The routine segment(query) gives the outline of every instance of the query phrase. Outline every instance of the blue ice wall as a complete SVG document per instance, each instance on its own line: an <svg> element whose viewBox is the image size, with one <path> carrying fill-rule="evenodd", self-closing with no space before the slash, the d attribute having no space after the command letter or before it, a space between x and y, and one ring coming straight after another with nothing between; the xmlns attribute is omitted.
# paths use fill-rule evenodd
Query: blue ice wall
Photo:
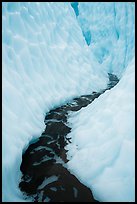
<svg viewBox="0 0 137 204"><path fill-rule="evenodd" d="M79 14L78 6L78 2L72 2L71 5L75 12L76 16L80 15Z"/></svg>
<svg viewBox="0 0 137 204"><path fill-rule="evenodd" d="M134 2L80 2L78 3L74 2L70 5L72 5L76 14L77 20L82 31L85 40L87 44L90 48L91 52L100 64L102 67L102 69L106 69L109 72L116 74L121 77L123 72L126 68L134 56L135 48L135 7Z"/></svg>

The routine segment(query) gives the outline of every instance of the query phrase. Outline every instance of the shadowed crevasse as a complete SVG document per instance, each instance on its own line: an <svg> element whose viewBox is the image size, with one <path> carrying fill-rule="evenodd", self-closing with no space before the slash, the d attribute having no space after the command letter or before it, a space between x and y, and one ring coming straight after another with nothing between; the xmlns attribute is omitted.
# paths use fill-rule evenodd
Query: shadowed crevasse
<svg viewBox="0 0 137 204"><path fill-rule="evenodd" d="M109 78L109 83L107 89L103 90L99 93L94 92L90 95L83 95L79 97L74 99L66 104L52 110L46 115L45 120L46 127L45 130L36 142L30 145L22 156L22 162L20 168L22 176L19 186L22 192L24 192L24 198L31 197L34 202L97 202L94 198L90 189L84 185L73 175L67 170L67 152L65 149L66 145L71 142L71 138L66 137L71 130L67 123L68 113L71 111L77 111L91 103L94 99L98 97L107 90L112 88L117 84L119 80L116 76L112 74L108 74Z"/></svg>

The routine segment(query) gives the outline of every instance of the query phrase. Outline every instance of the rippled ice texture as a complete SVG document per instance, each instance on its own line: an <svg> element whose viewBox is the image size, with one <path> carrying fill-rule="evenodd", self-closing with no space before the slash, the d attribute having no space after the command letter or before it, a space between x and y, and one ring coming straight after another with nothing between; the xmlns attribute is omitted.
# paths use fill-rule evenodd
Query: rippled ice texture
<svg viewBox="0 0 137 204"><path fill-rule="evenodd" d="M120 77L121 77L123 71L127 66L134 56L135 46L134 47L135 41L135 7L134 2L93 2L89 3L85 2L80 2L77 6L76 2L72 4L75 9L78 21L81 27L86 40L93 54L102 67L102 68L107 70L115 74Z"/></svg>
<svg viewBox="0 0 137 204"><path fill-rule="evenodd" d="M67 156L70 158L69 167L74 174L92 189L95 197L97 199L104 202L109 201L128 201L130 202L135 200L135 189L134 185L135 177L135 173L134 169L135 163L134 147L135 143L135 128L134 124L135 120L134 116L135 112L135 101L134 97L135 91L135 63L134 59L135 39L135 7L133 2L95 2L85 3L71 3L76 13L76 17L82 29L83 34L91 51L102 68L107 71L115 74L122 79L115 88L102 95L86 108L84 108L78 113L74 114L70 122L73 128L71 135L72 139L72 144L66 148L70 150Z"/></svg>
<svg viewBox="0 0 137 204"><path fill-rule="evenodd" d="M127 68L119 83L113 88L107 91L98 98L93 101L90 105L71 115L71 117L69 121L72 127L72 132L68 136L72 138L72 143L67 146L68 151L68 157L70 160L68 164L70 170L84 183L91 188L95 199L104 202L135 202L135 129L135 62L134 58Z"/></svg>
<svg viewBox="0 0 137 204"><path fill-rule="evenodd" d="M75 15L70 3L32 3L24 2L13 3L15 2L7 3L3 2L2 7L2 46L3 56L2 54L3 71L2 75L3 79L3 96L2 94L3 114L2 116L3 120L3 150L2 148L3 158L2 162L3 168L2 170L3 174L3 201L19 201L23 199L18 189L18 182L20 177L20 173L19 169L22 156L22 152L27 146L31 140L39 136L42 132L44 128L44 115L52 108L75 96L87 93L91 93L94 90L98 90L106 86L107 80L107 75L102 69L101 71L98 63L90 54L89 49L85 42L80 28L75 18Z"/></svg>
<svg viewBox="0 0 137 204"><path fill-rule="evenodd" d="M24 201L18 187L18 183L21 175L19 168L21 163L22 153L32 140L36 139L43 131L44 127L44 116L50 109L63 103L76 96L90 93L105 88L107 83L107 72L110 68L109 63L101 63L100 59L101 53L96 53L94 48L92 52L92 47L87 45L83 36L81 28L83 29L79 23L71 6L70 3L36 3L20 2L16 3L12 2L10 3L2 2L2 62L3 70L2 75L3 79L2 86L3 90L2 97L2 117L3 123L2 142L3 146L2 151L2 179L3 201ZM126 53L125 46L127 39L114 48L113 53L117 53L120 49L124 50L117 55L119 59L123 60L123 54L120 53ZM119 30L123 24L131 25L122 20L122 15L117 19ZM123 69L123 64L115 60L116 66L113 66L113 70ZM133 29L128 26L121 31L121 35L125 35L125 31ZM102 26L103 21L96 12L96 17L100 18ZM129 14L128 22L133 21ZM128 46L132 45L132 42L128 41ZM108 49L110 44L105 43ZM93 41L91 34L91 46ZM102 8L104 9L104 4L102 4ZM109 21L107 25L112 24ZM130 9L126 12L130 13ZM108 52L111 53L111 48ZM121 24L119 23L121 19Z"/></svg>

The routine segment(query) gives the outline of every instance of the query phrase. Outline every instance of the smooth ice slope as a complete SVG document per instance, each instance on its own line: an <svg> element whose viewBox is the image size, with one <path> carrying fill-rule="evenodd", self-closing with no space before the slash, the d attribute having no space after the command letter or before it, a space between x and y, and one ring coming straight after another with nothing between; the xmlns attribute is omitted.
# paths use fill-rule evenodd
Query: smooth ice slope
<svg viewBox="0 0 137 204"><path fill-rule="evenodd" d="M72 6L75 10L77 17L77 19L87 42L93 54L102 67L102 69L106 69L107 71L115 74L120 77L121 77L123 71L131 60L134 55L134 51L135 38L134 40L135 32L135 7L134 2L89 2L91 3L85 2L79 2L78 4L73 2Z"/></svg>
<svg viewBox="0 0 137 204"><path fill-rule="evenodd" d="M93 101L88 107L82 109L78 112L71 115L70 124L72 127L72 132L67 136L72 138L72 144L67 145L68 153L68 158L70 159L68 166L73 173L85 184L91 188L95 198L103 202L134 202L135 200L135 127L135 60L133 59L129 66L128 66L119 83L112 89L107 91L98 98Z"/></svg>
<svg viewBox="0 0 137 204"><path fill-rule="evenodd" d="M2 49L3 53L2 57L3 69L2 78L3 76L2 115L3 124L2 141L3 145L2 152L2 179L3 201L23 201L22 195L18 188L18 184L20 176L20 170L19 172L22 156L22 152L27 146L31 140L37 138L43 132L44 126L44 115L52 108L76 96L105 88L107 82L106 73L100 69L99 63L91 55L83 37L81 30L78 24L73 10L69 3L42 3L34 2L36 3L21 2L15 3L13 2L9 3L3 2L2 7Z"/></svg>

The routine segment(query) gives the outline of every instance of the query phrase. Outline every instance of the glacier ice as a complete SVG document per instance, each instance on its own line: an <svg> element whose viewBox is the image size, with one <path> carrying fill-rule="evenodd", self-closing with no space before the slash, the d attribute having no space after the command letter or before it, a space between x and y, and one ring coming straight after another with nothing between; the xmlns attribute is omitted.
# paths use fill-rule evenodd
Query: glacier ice
<svg viewBox="0 0 137 204"><path fill-rule="evenodd" d="M74 11L77 17L79 15L79 11L78 6L79 5L78 2L71 2L71 5L74 10Z"/></svg>
<svg viewBox="0 0 137 204"><path fill-rule="evenodd" d="M72 139L72 143L65 147L69 150L68 155L69 160L68 167L81 181L91 188L95 199L104 202L134 202L135 198L135 127L135 115L134 117L135 109L135 62L134 58L127 68L118 84L112 89L107 91L98 98L93 101L89 106L75 113L71 114L69 121L72 127L72 131L69 135Z"/></svg>
<svg viewBox="0 0 137 204"><path fill-rule="evenodd" d="M3 201L23 201L22 195L18 189L18 184L20 176L19 168L21 163L22 153L31 141L39 136L43 132L44 126L44 115L52 108L72 98L72 97L87 93L91 93L94 90L99 90L107 85L107 76L103 70L101 71L98 63L90 54L90 52L83 38L81 30L75 18L75 15L72 8L69 3L30 3L26 2L10 3L3 2L2 7L2 54L3 71L2 75L3 79L2 107L3 111L2 115L3 121L2 141L3 145L2 151L3 159L2 171L3 175Z"/></svg>
<svg viewBox="0 0 137 204"><path fill-rule="evenodd" d="M108 81L107 76L108 71L116 74L122 78L121 83L125 83L125 87L121 85L112 92L106 92L106 95L111 93L107 100L111 100L111 96L115 95L117 91L125 97L127 104L121 101L124 110L127 110L127 115L125 112L124 119L128 115L132 109L133 97L133 88L130 95L130 87L132 86L124 80L125 76L130 76L129 71L122 74L124 69L126 69L134 54L134 4L126 3L89 3L80 3L76 4L77 10L77 18L70 3L40 2L2 2L2 65L3 69L2 76L2 156L2 198L4 202L20 201L25 202L23 196L18 187L19 180L21 177L20 166L22 157L22 153L33 140L40 136L44 128L44 115L51 109L62 104L74 97L84 94L89 94L93 91L99 91L106 87ZM114 144L119 144L120 156L117 162L124 160L124 150L130 151L133 144L133 129L130 135L129 141L124 140L127 136L116 137ZM105 174L111 174L111 169L108 170L98 177L98 182L92 186L95 196L103 200L100 196L103 188L103 195L108 191L101 186L104 181ZM124 180L125 186L129 183L134 183L133 174L130 168L126 166L125 175L130 172L131 177ZM73 160L70 160L70 167L76 170L77 174L88 185L85 175L77 171L77 166L73 166ZM82 122L80 124L75 121L82 133L83 118L87 119L86 114L83 114L84 118L75 117ZM81 132L79 135L82 148L90 138L83 139ZM108 107L104 105L104 114L113 115L114 113ZM119 131L123 132L124 123L126 124L129 131L132 125L125 120ZM112 182L107 185L110 186L110 198L114 196L112 190L115 186ZM97 119L96 123L101 127L105 127L107 121L102 122ZM122 112L119 113L122 115L117 115L114 125L123 117ZM97 112L92 110L92 105L88 107L91 112L88 119L89 124L91 113ZM105 94L96 101L104 104L102 97L106 98ZM87 149L83 150L83 163L86 157ZM115 99L113 106L115 108L120 99ZM111 162L111 156L100 164L103 166L103 162ZM89 47L84 39L83 34L88 38ZM97 162L96 169L100 174L100 167ZM99 127L96 133L99 139L100 136ZM115 164L116 173L117 173L119 164ZM111 151L119 149L114 145ZM112 127L105 131L112 132ZM109 133L106 138L109 144ZM93 143L96 143L96 138L93 137ZM70 152L76 150L75 145ZM133 147L129 156L130 157L134 149ZM126 98L126 93L129 94L129 98ZM127 191L123 189L123 195ZM133 159L131 159L132 165L134 164ZM88 137L89 129L86 132ZM119 181L119 186L123 184ZM104 143L103 137L101 141ZM101 156L105 156L105 152ZM121 167L120 171L124 170ZM114 178L118 175L113 175ZM132 69L128 68L132 72Z"/></svg>
<svg viewBox="0 0 137 204"><path fill-rule="evenodd" d="M78 12L77 19L87 42L93 54L102 67L102 69L107 69L107 71L117 75L117 76L121 77L123 71L127 66L130 61L134 56L135 32L135 7L133 2L89 2L91 3L85 2L80 2L77 6L76 2L72 4L75 11L76 12L78 8Z"/></svg>
<svg viewBox="0 0 137 204"><path fill-rule="evenodd" d="M70 123L72 124L73 130L69 137L72 137L72 144L67 147L69 150L68 156L70 160L69 165L70 170L92 189L95 198L103 202L114 201L134 202L135 198L135 168L135 151L134 147L135 141L135 120L134 116L135 110L135 100L134 96L135 90L135 63L134 59L135 51L135 10L134 3L128 2L112 2L108 3L100 2L87 3L83 2L78 5L79 14L77 19L84 35L87 40L90 40L89 46L93 54L103 68L110 72L118 76L122 79L115 88L102 95L90 105L72 116ZM86 33L87 32L91 33L90 39Z"/></svg>

